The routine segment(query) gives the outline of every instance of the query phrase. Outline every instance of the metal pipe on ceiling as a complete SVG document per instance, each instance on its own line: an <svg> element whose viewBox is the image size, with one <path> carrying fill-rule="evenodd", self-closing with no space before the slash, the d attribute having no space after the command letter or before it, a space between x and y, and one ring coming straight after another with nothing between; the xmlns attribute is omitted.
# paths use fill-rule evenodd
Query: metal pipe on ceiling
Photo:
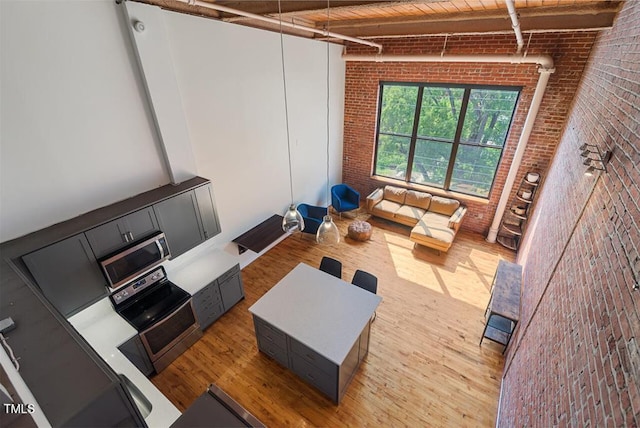
<svg viewBox="0 0 640 428"><path fill-rule="evenodd" d="M512 22L512 26L514 30L517 42L517 51L518 55L521 52L524 45L524 42L516 10L512 0L505 0L506 5Z"/></svg>
<svg viewBox="0 0 640 428"><path fill-rule="evenodd" d="M377 43L328 31L296 24L292 22L283 21L265 16L239 10L213 3L210 3L198 0L177 0L186 4L198 6L223 12L231 13L237 15L277 25L281 25L284 27L292 28L318 34L324 35L324 36L352 42L377 48L379 53L382 52L382 45Z"/></svg>
<svg viewBox="0 0 640 428"><path fill-rule="evenodd" d="M495 214L487 236L486 241L490 243L496 243L497 237L501 221L509 201L511 191L515 183L529 138L535 123L536 118L551 74L556 69L549 69L539 68L540 75L529 109L514 155L505 183L504 188L497 206Z"/></svg>
<svg viewBox="0 0 640 428"><path fill-rule="evenodd" d="M367 36L361 36L361 39L365 40L370 39L390 39L413 38L422 37L420 38L451 36L465 36L488 35L495 35L510 34L512 30L495 30L495 31L455 32L456 33L448 32L410 34L383 35ZM532 34L559 33L564 33L571 32L571 33L600 31L613 28L611 27L613 26L603 27L589 27L574 29L568 28L546 29L532 29L527 31L527 33Z"/></svg>
<svg viewBox="0 0 640 428"><path fill-rule="evenodd" d="M544 69L553 69L554 65L553 59L547 55L535 55L531 56L515 55L439 55L405 55L383 54L359 55L361 54L343 54L342 57L345 61L360 62L447 62L494 63L527 64L538 64Z"/></svg>

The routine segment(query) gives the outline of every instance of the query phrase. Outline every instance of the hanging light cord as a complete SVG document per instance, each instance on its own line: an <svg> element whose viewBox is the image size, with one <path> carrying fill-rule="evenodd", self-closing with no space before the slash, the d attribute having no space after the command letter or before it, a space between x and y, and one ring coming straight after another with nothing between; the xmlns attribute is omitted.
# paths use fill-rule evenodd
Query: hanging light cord
<svg viewBox="0 0 640 428"><path fill-rule="evenodd" d="M330 99L329 95L330 91L329 83L329 74L330 70L329 63L330 54L328 34L329 34L329 24L330 6L329 4L330 0L327 0L327 20L326 27L327 39L326 43L327 61L327 119L326 123L327 133L327 145L326 149L327 159L326 171L327 177L327 182L326 186L327 194L327 215L329 215L330 196L329 191L329 146L330 142L329 125L329 111Z"/></svg>
<svg viewBox="0 0 640 428"><path fill-rule="evenodd" d="M279 25L280 35L281 58L284 93L285 117L288 152L289 177L290 179L290 188L291 204L293 205L294 196L293 195L293 186L292 174L291 153L290 144L289 123L288 113L287 92L286 80L285 67L284 55L283 34L282 23L281 8L281 0L278 0Z"/></svg>

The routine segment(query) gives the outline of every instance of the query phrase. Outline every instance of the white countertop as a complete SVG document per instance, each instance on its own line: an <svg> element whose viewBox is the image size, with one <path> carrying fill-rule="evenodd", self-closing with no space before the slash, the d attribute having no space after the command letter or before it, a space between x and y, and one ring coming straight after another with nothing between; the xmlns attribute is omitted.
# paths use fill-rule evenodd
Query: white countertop
<svg viewBox="0 0 640 428"><path fill-rule="evenodd" d="M51 427L51 425L39 404L22 378L22 377L9 356L4 346L0 344L0 362L6 374L9 381L20 399L22 403L33 406L33 411L30 413L33 420L39 428L46 428ZM3 413L7 411L2 408Z"/></svg>
<svg viewBox="0 0 640 428"><path fill-rule="evenodd" d="M382 299L378 296L308 265L301 263L249 308L250 312L337 364L341 365Z"/></svg>
<svg viewBox="0 0 640 428"><path fill-rule="evenodd" d="M69 318L68 320L92 347L117 374L124 374L131 380L152 404L152 411L144 420L152 428L169 426L182 414L149 380L145 375L141 372L118 350L119 346L137 334L136 330L114 311L108 296ZM202 245L173 260L163 263L169 280L193 295L238 263L237 257L210 245Z"/></svg>
<svg viewBox="0 0 640 428"><path fill-rule="evenodd" d="M238 263L238 258L224 251L218 250L210 247L207 251L201 251L179 266L169 268L165 266L169 280L181 288L193 295L226 272Z"/></svg>
<svg viewBox="0 0 640 428"><path fill-rule="evenodd" d="M168 427L182 414L119 350L118 346L137 334L136 330L114 311L108 296L68 319L68 320L92 347L116 373L126 375L152 404L151 413L144 419L149 427Z"/></svg>

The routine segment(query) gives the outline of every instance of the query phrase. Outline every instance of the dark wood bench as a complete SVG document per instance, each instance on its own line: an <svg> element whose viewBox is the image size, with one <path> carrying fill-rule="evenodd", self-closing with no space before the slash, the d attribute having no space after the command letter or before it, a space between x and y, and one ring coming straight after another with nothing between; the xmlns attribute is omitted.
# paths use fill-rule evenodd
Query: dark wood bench
<svg viewBox="0 0 640 428"><path fill-rule="evenodd" d="M520 301L522 282L522 266L514 263L508 262L500 259L491 288L491 296L485 314L485 327L480 342L482 344L483 339L486 338L498 343L504 345L503 354L509 344L512 336L519 321L520 311Z"/></svg>
<svg viewBox="0 0 640 428"><path fill-rule="evenodd" d="M238 244L239 254L243 253L248 249L258 253L263 250L283 235L285 234L282 228L282 224L283 216L276 214L275 214L248 231L234 239L231 241Z"/></svg>

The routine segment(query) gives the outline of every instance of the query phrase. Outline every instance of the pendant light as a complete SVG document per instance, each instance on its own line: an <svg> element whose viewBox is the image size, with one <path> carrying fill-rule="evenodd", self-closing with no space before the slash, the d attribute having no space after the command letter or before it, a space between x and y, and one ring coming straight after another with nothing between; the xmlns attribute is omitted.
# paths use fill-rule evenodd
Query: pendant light
<svg viewBox="0 0 640 428"><path fill-rule="evenodd" d="M288 111L287 94L285 69L283 36L281 8L281 1L278 0L278 5L280 28L280 39L281 55L282 71L284 94L285 116L288 153L288 159L291 203L289 208L283 217L282 224L282 228L284 232L291 233L298 231L302 231L304 228L304 221L301 215L293 201L293 184L291 158L290 140Z"/></svg>
<svg viewBox="0 0 640 428"><path fill-rule="evenodd" d="M326 174L327 208L327 212L323 219L322 223L319 227L316 236L317 243L331 245L339 243L340 239L340 233L329 212L329 144L330 140L329 127L329 96L330 92L329 81L329 59L330 47L328 38L329 24L329 13L330 9L329 4L329 0L327 0L327 25L326 29L327 33L326 49L327 55L327 103L326 126L327 130L326 159Z"/></svg>

